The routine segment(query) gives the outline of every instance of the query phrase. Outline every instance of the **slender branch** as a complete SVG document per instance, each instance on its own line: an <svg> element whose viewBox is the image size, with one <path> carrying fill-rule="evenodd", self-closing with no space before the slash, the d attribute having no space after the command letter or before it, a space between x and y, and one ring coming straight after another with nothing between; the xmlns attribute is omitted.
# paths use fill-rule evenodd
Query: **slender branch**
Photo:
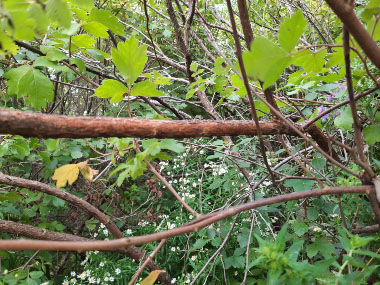
<svg viewBox="0 0 380 285"><path fill-rule="evenodd" d="M131 280L128 284L129 285L133 285L135 281L136 281L138 277L143 271L149 262L154 260L153 259L154 257L166 242L168 240L164 239L163 239L153 252L150 254L143 264L133 276Z"/></svg>

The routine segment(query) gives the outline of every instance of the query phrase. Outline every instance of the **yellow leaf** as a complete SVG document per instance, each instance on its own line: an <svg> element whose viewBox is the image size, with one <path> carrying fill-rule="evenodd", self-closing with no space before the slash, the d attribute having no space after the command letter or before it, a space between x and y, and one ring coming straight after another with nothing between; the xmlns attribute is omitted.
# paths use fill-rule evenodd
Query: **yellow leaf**
<svg viewBox="0 0 380 285"><path fill-rule="evenodd" d="M164 270L155 270L151 272L144 280L139 283L142 285L153 285L154 283L157 279L160 274L161 273L166 271Z"/></svg>
<svg viewBox="0 0 380 285"><path fill-rule="evenodd" d="M78 167L80 171L84 178L90 181L92 181L94 176L100 171L92 169L89 165L88 167L87 161L83 161L85 162L78 163Z"/></svg>
<svg viewBox="0 0 380 285"><path fill-rule="evenodd" d="M56 183L56 187L58 188L66 186L67 181L71 186L77 179L79 174L79 168L77 164L68 164L63 166L56 169L52 178L53 179L57 181Z"/></svg>

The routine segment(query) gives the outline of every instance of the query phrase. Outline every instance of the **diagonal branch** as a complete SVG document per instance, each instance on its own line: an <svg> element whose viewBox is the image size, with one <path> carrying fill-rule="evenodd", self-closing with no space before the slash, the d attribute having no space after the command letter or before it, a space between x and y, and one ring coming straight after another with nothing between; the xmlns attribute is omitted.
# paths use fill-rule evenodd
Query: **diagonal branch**
<svg viewBox="0 0 380 285"><path fill-rule="evenodd" d="M88 251L99 250L103 251L121 248L130 245L137 245L160 240L189 233L195 232L216 222L235 216L241 212L269 205L291 201L298 200L326 195L351 194L370 194L375 192L374 186L367 185L365 186L327 187L322 189L315 189L307 191L290 193L254 201L233 207L228 209L202 216L191 222L175 229L152 234L143 236L138 236L108 241L76 242L33 241L29 240L4 240L0 241L0 250L47 250L70 251Z"/></svg>

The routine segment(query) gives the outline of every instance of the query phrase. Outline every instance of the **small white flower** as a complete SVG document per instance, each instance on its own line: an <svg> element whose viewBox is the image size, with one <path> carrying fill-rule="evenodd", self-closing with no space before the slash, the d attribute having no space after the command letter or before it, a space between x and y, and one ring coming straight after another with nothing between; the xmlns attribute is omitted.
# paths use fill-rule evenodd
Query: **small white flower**
<svg viewBox="0 0 380 285"><path fill-rule="evenodd" d="M235 270L234 275L237 276L238 274L237 270L236 272Z"/></svg>
<svg viewBox="0 0 380 285"><path fill-rule="evenodd" d="M118 276L121 272L121 271L118 267L115 271L115 272Z"/></svg>
<svg viewBox="0 0 380 285"><path fill-rule="evenodd" d="M174 252L176 251L176 248L175 247L171 247L171 251Z"/></svg>
<svg viewBox="0 0 380 285"><path fill-rule="evenodd" d="M101 267L104 267L105 264L102 262L98 265Z"/></svg>
<svg viewBox="0 0 380 285"><path fill-rule="evenodd" d="M69 281L65 280L64 280L62 284L63 285L69 285Z"/></svg>
<svg viewBox="0 0 380 285"><path fill-rule="evenodd" d="M105 226L102 222L100 225L100 229L101 227L102 229L106 227Z"/></svg>
<svg viewBox="0 0 380 285"><path fill-rule="evenodd" d="M97 237L98 234L96 233L95 232L93 236L96 237Z"/></svg>
<svg viewBox="0 0 380 285"><path fill-rule="evenodd" d="M197 258L196 254L195 256L194 254L191 258L192 261L195 261Z"/></svg>
<svg viewBox="0 0 380 285"><path fill-rule="evenodd" d="M107 237L108 234L108 230L106 229L104 229L103 232Z"/></svg>
<svg viewBox="0 0 380 285"><path fill-rule="evenodd" d="M81 280L85 280L86 279L86 275L85 272L83 272L78 276Z"/></svg>
<svg viewBox="0 0 380 285"><path fill-rule="evenodd" d="M204 154L204 150L201 150L200 153L202 156Z"/></svg>
<svg viewBox="0 0 380 285"><path fill-rule="evenodd" d="M189 219L193 219L193 215L189 215Z"/></svg>
<svg viewBox="0 0 380 285"><path fill-rule="evenodd" d="M107 275L104 279L104 281L108 282L109 281L109 277Z"/></svg>
<svg viewBox="0 0 380 285"><path fill-rule="evenodd" d="M133 234L132 233L132 230L130 229L129 229L125 232L129 235Z"/></svg>
<svg viewBox="0 0 380 285"><path fill-rule="evenodd" d="M171 284L175 284L176 280L176 278L174 278L171 280Z"/></svg>
<svg viewBox="0 0 380 285"><path fill-rule="evenodd" d="M92 277L92 276L88 278L88 280L90 284L94 284L96 282L95 277Z"/></svg>
<svg viewBox="0 0 380 285"><path fill-rule="evenodd" d="M71 274L72 277L75 277L76 276L76 272L72 271Z"/></svg>
<svg viewBox="0 0 380 285"><path fill-rule="evenodd" d="M77 282L78 281L74 278L73 278L69 281L73 284L76 284Z"/></svg>
<svg viewBox="0 0 380 285"><path fill-rule="evenodd" d="M313 230L315 232L320 232L323 230L319 227L314 227Z"/></svg>
<svg viewBox="0 0 380 285"><path fill-rule="evenodd" d="M102 279L98 278L96 283L99 284L100 284L101 280Z"/></svg>
<svg viewBox="0 0 380 285"><path fill-rule="evenodd" d="M114 278L112 277L110 277L110 281L113 282L114 280Z"/></svg>
<svg viewBox="0 0 380 285"><path fill-rule="evenodd" d="M99 251L94 251L94 253L95 255L99 253Z"/></svg>
<svg viewBox="0 0 380 285"><path fill-rule="evenodd" d="M197 185L195 182L191 185L194 187L198 186Z"/></svg>

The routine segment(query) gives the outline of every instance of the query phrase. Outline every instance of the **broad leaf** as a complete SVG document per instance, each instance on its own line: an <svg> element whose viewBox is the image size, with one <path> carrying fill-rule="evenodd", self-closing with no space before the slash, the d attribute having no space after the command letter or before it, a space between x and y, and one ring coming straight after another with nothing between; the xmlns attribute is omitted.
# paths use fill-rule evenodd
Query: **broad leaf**
<svg viewBox="0 0 380 285"><path fill-rule="evenodd" d="M87 163L87 161L85 161L77 164L80 171L84 178L90 181L92 181L94 176L100 171L92 169Z"/></svg>
<svg viewBox="0 0 380 285"><path fill-rule="evenodd" d="M108 79L104 81L102 85L95 90L95 92L94 96L96 96L100 98L108 98L112 97L111 102L112 103L114 103L122 101L124 97L124 94L128 94L128 89L126 86L116 80Z"/></svg>
<svg viewBox="0 0 380 285"><path fill-rule="evenodd" d="M112 31L114 33L118 35L122 35L125 34L124 31L124 26L120 23L119 23L117 18L113 15L112 15L110 11L106 10L102 10L95 8L94 7L91 11L89 18L88 16L88 21L94 21L98 22L102 24Z"/></svg>
<svg viewBox="0 0 380 285"><path fill-rule="evenodd" d="M279 32L279 41L282 48L286 51L291 52L295 47L301 36L305 30L307 24L307 20L305 19L301 10L297 10L292 16L292 17L287 19L280 25Z"/></svg>
<svg viewBox="0 0 380 285"><path fill-rule="evenodd" d="M315 181L314 180L302 179L290 179L285 182L285 186L287 187L291 187L297 192L311 190L315 183Z"/></svg>
<svg viewBox="0 0 380 285"><path fill-rule="evenodd" d="M78 164L68 164L63 166L56 169L52 178L52 179L57 181L56 186L58 189L65 186L68 182L71 186L77 179L79 174L79 169Z"/></svg>
<svg viewBox="0 0 380 285"><path fill-rule="evenodd" d="M27 66L23 66L13 69L4 74L4 77L10 79L7 83L9 87L8 92L10 94L17 94L18 97L26 96L25 102L32 105L35 109L39 110L43 107L46 107L46 103L52 101L53 97L53 85L49 79L42 73L38 70Z"/></svg>
<svg viewBox="0 0 380 285"><path fill-rule="evenodd" d="M138 41L133 36L123 43L119 43L117 49L113 48L111 53L113 61L116 66L129 86L131 86L142 72L146 63L148 58L146 54L147 45L142 45L138 47Z"/></svg>
<svg viewBox="0 0 380 285"><path fill-rule="evenodd" d="M338 128L341 128L346 130L350 130L352 129L353 119L351 109L350 107L347 107L342 110L340 115L335 118L334 123Z"/></svg>
<svg viewBox="0 0 380 285"><path fill-rule="evenodd" d="M101 23L94 21L92 21L88 23L83 25L82 28L89 33L96 37L108 38L109 35L108 35L107 31L108 27Z"/></svg>
<svg viewBox="0 0 380 285"><path fill-rule="evenodd" d="M286 67L290 64L291 56L286 53L285 51L269 40L263 37L257 37L253 42L251 46L251 51L244 52L243 56L244 62L247 72L249 76L260 80L264 82L263 88L265 89L276 82Z"/></svg>
<svg viewBox="0 0 380 285"><path fill-rule="evenodd" d="M181 153L185 151L185 147L182 144L177 142L173 139L165 139L161 142L160 147L161 145L161 149L167 149L177 153Z"/></svg>
<svg viewBox="0 0 380 285"><path fill-rule="evenodd" d="M160 91L155 88L157 88L157 84L154 83L147 80L144 81L140 82L139 82L135 84L131 90L131 96L140 96L151 97L164 96L165 94Z"/></svg>
<svg viewBox="0 0 380 285"><path fill-rule="evenodd" d="M70 27L72 15L66 3L66 1L60 0L49 0L46 4L46 10L49 17L52 21L58 21L59 24L66 28Z"/></svg>
<svg viewBox="0 0 380 285"><path fill-rule="evenodd" d="M378 142L380 142L380 126L378 125L371 125L364 128L363 134L365 141L370 145L372 145Z"/></svg>
<svg viewBox="0 0 380 285"><path fill-rule="evenodd" d="M79 48L93 48L95 43L96 43L96 40L95 40L88 35L86 34L80 34L82 35L77 35L72 37L71 39L73 44L74 44Z"/></svg>

